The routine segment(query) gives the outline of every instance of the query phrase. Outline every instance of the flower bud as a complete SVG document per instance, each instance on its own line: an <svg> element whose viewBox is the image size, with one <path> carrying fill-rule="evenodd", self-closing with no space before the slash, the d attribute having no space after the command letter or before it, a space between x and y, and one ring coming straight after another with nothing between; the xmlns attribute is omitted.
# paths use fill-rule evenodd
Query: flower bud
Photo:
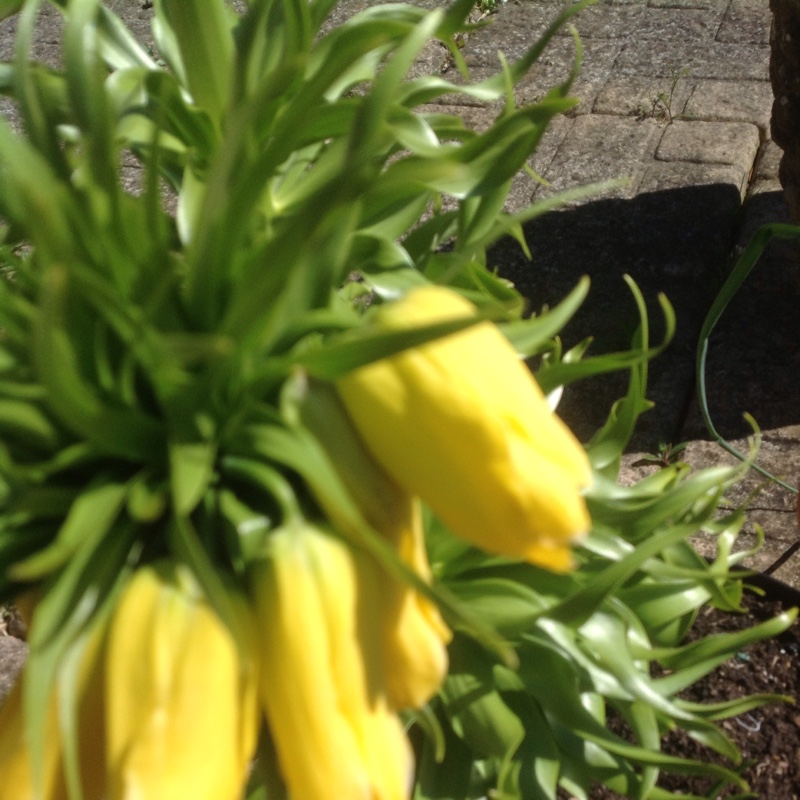
<svg viewBox="0 0 800 800"><path fill-rule="evenodd" d="M38 773L39 786L35 787L30 751L25 733L22 704L22 693L23 679L19 679L0 709L0 775L0 800L35 800L37 787L41 790L41 800L50 800L57 796L55 789L61 769L61 753L57 733L56 702L49 703L43 754L43 762Z"/></svg>
<svg viewBox="0 0 800 800"><path fill-rule="evenodd" d="M138 569L127 587L112 619L106 664L112 678L107 687L108 756L110 800L173 800L177 797L214 800L235 800L240 797L256 742L258 710L253 652L242 652L233 633L227 628L204 596L196 579L187 566L166 562ZM230 602L240 629L236 632L246 647L252 648L252 621L243 602L233 595Z"/></svg>
<svg viewBox="0 0 800 800"><path fill-rule="evenodd" d="M29 733L25 725L23 702L26 672L24 667L21 675L0 709L0 800L67 800L68 796L63 740L58 717L58 691L54 686L44 701L47 705L40 763L34 764ZM105 796L105 765L102 758L105 736L103 709L103 685L104 681L102 651L105 629L97 625L77 647L82 648L74 693L77 702L76 741L74 745L77 756L76 774L84 800L102 800Z"/></svg>
<svg viewBox="0 0 800 800"><path fill-rule="evenodd" d="M419 502L398 485L372 457L331 386L313 382L301 410L301 418L330 456L343 481L367 522L391 544L400 560L426 581L430 581L431 573L425 548ZM447 644L452 637L435 604L411 587L392 578L371 559L359 557L361 583L374 604L382 609L376 616L379 628L375 633L375 640L380 642L386 692L393 709L420 708L439 689L447 673Z"/></svg>
<svg viewBox="0 0 800 800"><path fill-rule="evenodd" d="M376 665L370 663L370 638L380 607L360 591L354 551L335 537L309 525L298 525L272 533L264 557L253 565L251 579L264 656L260 693L281 769L291 797L312 800L343 798L350 800L403 800L408 796L412 774L411 753L402 728L375 681Z"/></svg>
<svg viewBox="0 0 800 800"><path fill-rule="evenodd" d="M421 497L454 533L485 549L558 570L570 567L569 544L585 534L591 522L581 492L591 481L591 469L584 450L565 425L554 415L530 372L496 326L483 321L467 329L354 370L338 380L337 389L355 425L375 458L406 490ZM412 290L404 299L378 309L374 324L383 331L397 331L475 315L475 307L451 289L433 286Z"/></svg>

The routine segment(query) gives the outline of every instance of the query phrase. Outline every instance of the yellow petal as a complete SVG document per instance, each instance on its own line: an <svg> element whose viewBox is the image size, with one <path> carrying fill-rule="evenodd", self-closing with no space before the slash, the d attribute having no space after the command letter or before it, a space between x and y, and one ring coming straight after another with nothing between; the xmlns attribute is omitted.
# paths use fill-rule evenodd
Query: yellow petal
<svg viewBox="0 0 800 800"><path fill-rule="evenodd" d="M24 723L22 702L25 674L24 670L0 710L0 800L67 800L68 794L63 761L64 757L57 715L57 693L54 689L50 694L45 724L45 737L41 769L35 781L31 758L29 738ZM103 680L101 651L104 631L97 627L88 637L81 655L81 667L78 672L76 694L78 701L77 740L78 773L84 800L101 800L105 795L105 772L104 755L105 733L103 714Z"/></svg>
<svg viewBox="0 0 800 800"><path fill-rule="evenodd" d="M190 797L194 800L233 800L239 797L254 748L257 703L255 691L256 674L250 653L241 653L233 636L203 596L195 579L186 566L164 563L139 569L129 583L112 620L108 652L108 671L113 677L107 689L108 755L111 800L173 800L177 797ZM244 605L234 602L234 608L241 613ZM241 619L243 630L252 623Z"/></svg>
<svg viewBox="0 0 800 800"><path fill-rule="evenodd" d="M425 580L430 581L431 573L425 548L419 502L398 485L373 458L356 430L332 387L313 381L301 410L301 418L330 456L347 488L369 525L382 534L395 549L399 558ZM382 673L389 703L396 709L421 707L435 694L446 676L448 663L446 645L452 637L435 604L410 587L395 580L370 559L363 557L357 560L361 565L360 578L364 586L373 585L367 592L374 598L371 602L382 605L379 629L375 634L382 647L376 669Z"/></svg>
<svg viewBox="0 0 800 800"><path fill-rule="evenodd" d="M336 382L346 408L373 455L406 490L420 496L455 533L487 550L521 558L555 569L567 568L570 560L569 545L587 532L590 520L581 492L591 481L590 465L583 449L565 425L552 412L535 380L497 327L487 322L353 371ZM452 290L433 286L413 290L403 300L386 306L376 316L376 325L387 330L398 330L473 315L476 309Z"/></svg>
<svg viewBox="0 0 800 800"><path fill-rule="evenodd" d="M380 693L370 691L360 614L375 615L368 602L360 603L358 578L351 551L341 541L311 526L298 526L277 531L271 538L268 555L254 566L252 580L256 611L262 633L263 659L261 695L280 766L291 796L303 800L321 800L335 797L350 800L404 800L408 794L412 767L409 747L401 726ZM366 627L372 629L371 617Z"/></svg>
<svg viewBox="0 0 800 800"><path fill-rule="evenodd" d="M386 691L391 704L397 709L421 707L437 692L447 674L448 660L446 645L451 640L451 632L442 619L438 609L433 603L410 587L389 579L376 565L365 557L361 568L364 586L371 580L379 582L372 594L383 602L381 637L385 667ZM430 569L424 544L421 515L418 501L409 504L407 517L403 525L392 531L391 540L401 559L423 578L430 580Z"/></svg>
<svg viewBox="0 0 800 800"><path fill-rule="evenodd" d="M0 710L0 793L0 800L32 800L36 798L29 750L22 717L22 679L18 679ZM51 702L48 712L47 727L48 733L45 744L43 769L39 777L45 800L53 797L58 771L60 767L60 750L57 737L53 734L57 731L56 704Z"/></svg>

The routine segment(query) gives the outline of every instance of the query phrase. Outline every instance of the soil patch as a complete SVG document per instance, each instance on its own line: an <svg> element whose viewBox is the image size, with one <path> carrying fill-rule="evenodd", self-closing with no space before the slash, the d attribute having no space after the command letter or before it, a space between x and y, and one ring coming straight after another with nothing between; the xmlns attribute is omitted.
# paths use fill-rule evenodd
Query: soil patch
<svg viewBox="0 0 800 800"><path fill-rule="evenodd" d="M718 724L735 743L742 755L742 763L738 769L749 784L754 796L766 800L800 800L800 709L796 703L800 697L800 626L797 622L781 636L750 645L716 670L687 689L681 696L694 702L711 703L758 693L776 693L795 698L795 704L776 704L763 707L740 717L723 721ZM743 614L723 613L709 607L702 609L687 639L694 640L714 634L745 629L771 618L791 606L784 601L762 597L748 593L743 604L749 610ZM680 731L667 734L662 741L662 750L667 753L735 768L722 757L700 745ZM663 773L658 785L675 792L706 796L713 786L712 782L696 778ZM591 793L592 800L618 800L621 796L599 785ZM730 787L713 798L734 798L739 790ZM565 800L569 797L563 792L559 797ZM617 725L617 732L623 733L621 725Z"/></svg>

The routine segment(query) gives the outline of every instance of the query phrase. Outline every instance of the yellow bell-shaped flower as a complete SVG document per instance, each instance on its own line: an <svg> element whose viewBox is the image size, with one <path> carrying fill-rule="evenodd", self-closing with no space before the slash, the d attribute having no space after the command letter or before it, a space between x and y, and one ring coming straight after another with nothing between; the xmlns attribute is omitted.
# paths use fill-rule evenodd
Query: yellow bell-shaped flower
<svg viewBox="0 0 800 800"><path fill-rule="evenodd" d="M401 560L425 581L430 581L431 573L424 542L420 503L391 478L369 453L331 385L313 382L301 407L301 419L326 450L367 523L390 543ZM448 663L446 646L451 638L451 633L442 619L437 606L410 586L395 580L369 559L361 558L360 580L381 610L374 615L378 624L374 640L381 643L378 655L384 662L383 671L387 696L394 709L420 708L436 693L446 676Z"/></svg>
<svg viewBox="0 0 800 800"><path fill-rule="evenodd" d="M402 727L381 689L380 664L371 663L371 636L380 607L360 587L356 562L357 554L334 536L308 524L296 524L272 533L264 557L253 565L251 579L264 657L260 692L280 768L291 797L304 800L343 798L350 800L403 800L408 797L412 775L412 757Z"/></svg>
<svg viewBox="0 0 800 800"><path fill-rule="evenodd" d="M256 742L258 721L257 678L254 657L252 620L242 599L231 595L231 606L236 616L237 636L224 624L204 596L196 579L187 566L165 562L136 570L112 618L107 654L107 670L113 678L107 685L109 800L174 800L178 798L234 800L240 797Z"/></svg>
<svg viewBox="0 0 800 800"><path fill-rule="evenodd" d="M521 558L558 571L571 565L570 544L587 532L590 520L581 492L591 481L591 469L583 448L552 410L529 371L497 326L483 321L467 329L354 370L338 380L337 389L355 425L375 459L409 492L419 495L454 533L489 551ZM401 300L378 309L373 322L380 330L397 331L475 315L475 307L451 289L431 286L413 290Z"/></svg>
<svg viewBox="0 0 800 800"><path fill-rule="evenodd" d="M0 800L67 800L68 794L63 740L58 718L58 691L54 686L49 693L40 763L34 764L29 733L24 724L23 697L26 676L25 668L0 709ZM80 667L77 671L74 693L78 705L76 725L77 741L73 742L77 757L75 776L79 782L83 800L101 800L105 799L106 777L103 757L105 736L103 709L103 687L105 679L102 655L104 629L97 627L81 642L75 645L80 648Z"/></svg>

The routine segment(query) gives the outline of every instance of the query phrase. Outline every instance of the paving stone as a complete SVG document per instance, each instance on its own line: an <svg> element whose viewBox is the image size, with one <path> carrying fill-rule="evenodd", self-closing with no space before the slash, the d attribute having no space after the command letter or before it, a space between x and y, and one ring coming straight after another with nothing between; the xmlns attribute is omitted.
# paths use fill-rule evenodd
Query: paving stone
<svg viewBox="0 0 800 800"><path fill-rule="evenodd" d="M699 9L720 9L724 10L729 0L648 0L647 6L654 8Z"/></svg>
<svg viewBox="0 0 800 800"><path fill-rule="evenodd" d="M734 43L704 42L688 39L661 43L648 40L634 40L626 43L615 64L615 71L621 75L639 75L668 77L678 71L688 70L689 78L712 78L732 80L767 80L769 70L769 47Z"/></svg>
<svg viewBox="0 0 800 800"><path fill-rule="evenodd" d="M659 46L681 40L707 42L713 41L724 18L723 9L667 8L647 8L641 22L631 33L631 38L638 40L658 40Z"/></svg>
<svg viewBox="0 0 800 800"><path fill-rule="evenodd" d="M551 190L539 189L539 196L589 183L625 178L633 179L627 186L608 191L604 196L629 197L635 194L642 158L654 148L659 132L658 124L652 120L639 121L631 118L621 118L598 115L578 117L547 168L544 177L553 184Z"/></svg>
<svg viewBox="0 0 800 800"><path fill-rule="evenodd" d="M597 5L589 7L578 15L573 23L582 39L598 38L605 39L623 40L633 35L638 35L638 31L645 23L647 8L642 4L631 4L627 5Z"/></svg>
<svg viewBox="0 0 800 800"><path fill-rule="evenodd" d="M754 178L758 180L777 180L782 150L777 146L773 140L769 139L762 144L760 149L754 173Z"/></svg>
<svg viewBox="0 0 800 800"><path fill-rule="evenodd" d="M662 121L668 112L675 116L681 114L695 85L684 78L674 82L665 78L643 77L620 77L612 76L604 84L597 97L592 108L593 113L650 118Z"/></svg>
<svg viewBox="0 0 800 800"><path fill-rule="evenodd" d="M580 102L571 113L579 115L590 113L596 99L609 77L621 48L619 43L603 40L587 40L584 44L583 66L569 93L573 97L578 98ZM519 102L530 103L542 98L549 90L563 82L568 78L575 52L572 39L562 39L551 44L529 74L523 77L516 88L516 95Z"/></svg>
<svg viewBox="0 0 800 800"><path fill-rule="evenodd" d="M651 192L661 192L676 189L690 185L697 186L729 185L735 188L737 196L741 199L747 187L748 171L739 166L715 164L698 164L684 161L654 162L646 168L638 189L640 193ZM731 214L735 214L738 210L739 203L732 194L729 202Z"/></svg>
<svg viewBox="0 0 800 800"><path fill-rule="evenodd" d="M731 0L717 35L717 41L728 43L744 43L760 45L768 45L770 40L771 16L768 5L761 0Z"/></svg>
<svg viewBox="0 0 800 800"><path fill-rule="evenodd" d="M754 162L759 146L759 137L758 128L754 125L745 123L693 122L678 121L666 128L656 151L656 159L664 161L683 161L699 163L712 163L736 165L749 172Z"/></svg>
<svg viewBox="0 0 800 800"><path fill-rule="evenodd" d="M540 175L544 174L562 143L569 133L575 122L574 118L561 115L552 119L529 163L533 170Z"/></svg>
<svg viewBox="0 0 800 800"><path fill-rule="evenodd" d="M683 111L683 116L687 118L714 121L726 121L749 122L757 125L764 133L769 130L770 116L773 97L770 85L767 81L736 81L702 80L696 82L694 89Z"/></svg>
<svg viewBox="0 0 800 800"><path fill-rule="evenodd" d="M489 19L488 24L477 33L469 37L461 53L469 66L494 66L498 63L497 54L501 50L510 61L518 59L528 51L557 16L560 8L549 5L542 5L532 2L504 5L501 12Z"/></svg>

